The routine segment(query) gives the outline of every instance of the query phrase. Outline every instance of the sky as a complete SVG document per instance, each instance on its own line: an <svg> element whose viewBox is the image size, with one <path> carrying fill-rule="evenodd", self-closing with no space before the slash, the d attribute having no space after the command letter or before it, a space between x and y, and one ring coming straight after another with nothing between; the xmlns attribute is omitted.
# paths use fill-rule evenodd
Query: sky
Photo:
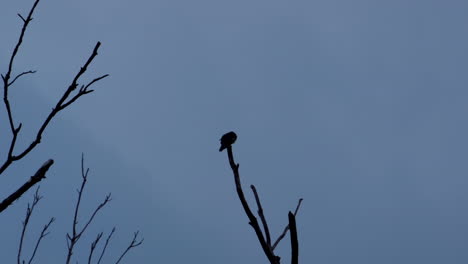
<svg viewBox="0 0 468 264"><path fill-rule="evenodd" d="M85 261L96 232L108 232L116 225L117 231L105 260L112 263L138 229L145 240L141 246L129 252L125 263L268 263L237 197L226 153L218 153L220 135L232 130L239 135L233 149L247 197L253 208L255 204L248 186L254 184L260 194L273 237L277 237L287 223L287 212L295 208L298 198L305 199L297 217L301 263L354 264L466 263L468 259L468 139L468 73L468 2L455 0L374 1L317 0L313 1L247 0L231 1L191 0L93 0L71 1L41 0L14 67L16 73L32 69L39 71L16 82L10 94L15 117L24 124L19 146L26 146L45 117L91 52L97 41L103 42L99 54L84 77L85 81L107 73L111 76L95 84L95 92L82 98L54 120L44 134L43 141L27 158L15 164L1 176L0 193L3 197L25 181L48 158L56 160L41 186L42 199L28 234L31 242L43 224L52 216L58 218L37 254L37 263L62 263L66 256L65 234L71 230L72 210L80 180L80 157L84 152L86 165L91 169L90 180L82 210L84 220L109 191L114 199L99 215L75 251L76 260ZM26 14L33 0L6 0L0 4L0 71L4 73L21 26L17 13ZM34 192L30 191L0 217L2 230L0 259L9 263L15 262L22 219ZM0 120L0 146L5 146L10 136L3 111ZM286 239L277 250L284 263L289 262L289 244Z"/></svg>

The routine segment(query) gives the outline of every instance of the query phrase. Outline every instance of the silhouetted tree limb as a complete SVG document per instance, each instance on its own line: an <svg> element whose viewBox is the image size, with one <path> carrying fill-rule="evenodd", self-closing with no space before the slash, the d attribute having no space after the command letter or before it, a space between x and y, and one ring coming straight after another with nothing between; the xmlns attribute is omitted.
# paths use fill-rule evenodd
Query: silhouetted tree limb
<svg viewBox="0 0 468 264"><path fill-rule="evenodd" d="M271 239L269 230L267 222L265 217L263 213L263 209L256 189L254 185L252 185L250 186L254 194L256 201L258 209L258 214L262 222L264 228L264 232L266 237L266 242L269 247L271 247Z"/></svg>
<svg viewBox="0 0 468 264"><path fill-rule="evenodd" d="M46 173L51 166L55 162L51 159L50 159L44 163L35 174L34 176L33 176L17 190L14 192L0 203L0 213L4 210L16 200L21 197L24 193L40 181L45 178L46 178Z"/></svg>
<svg viewBox="0 0 468 264"><path fill-rule="evenodd" d="M3 82L3 102L5 106L9 129L12 135L8 146L5 160L0 163L0 174L4 173L14 162L20 160L29 154L37 145L41 143L42 135L50 123L58 113L71 105L81 97L94 91L91 86L108 76L108 74L102 75L95 78L88 82L82 82L81 79L97 55L101 43L97 42L91 54L80 69L74 76L69 86L64 90L62 95L37 130L31 143L25 148L21 150L16 149L16 145L22 126L22 122L15 122L14 114L12 110L9 94L10 89L16 81L26 75L36 73L35 70L23 71L19 73L13 73L16 58L23 42L27 28L33 19L32 17L40 0L33 0L34 2L27 16L18 15L23 23L19 37L9 59L7 69L5 74L0 74ZM78 191L78 197L73 218L72 234L67 234L67 242L68 248L67 263L69 263L72 255L74 246L84 233L95 218L97 214L111 199L111 194L107 195L102 203L98 205L89 218L79 230L78 225L78 215L82 196L87 180L89 169L84 170L83 157L82 158L82 182L81 187ZM54 162L51 158L42 165L32 177L17 190L10 195L0 203L0 213L20 197L33 186L46 177L46 173ZM23 228L21 233L17 259L17 264L26 264L25 259L22 260L22 253L28 225L34 209L41 198L37 189L32 204L28 204L26 215L23 224ZM56 218L52 217L47 224L45 224L35 244L34 249L28 263L32 263L42 241L48 234L48 230ZM91 250L88 257L88 263L90 263L99 243L101 240L103 233L99 233L91 245ZM129 250L140 245L144 240L137 241L138 232L135 232L132 242L122 254L117 262L121 260ZM106 250L115 229L113 228L106 241L98 261L99 264Z"/></svg>
<svg viewBox="0 0 468 264"><path fill-rule="evenodd" d="M101 252L101 254L97 263L97 264L101 264L100 263L106 250L110 240L116 229L114 226L107 238L104 246Z"/></svg>
<svg viewBox="0 0 468 264"><path fill-rule="evenodd" d="M274 254L272 249L268 245L266 242L259 225L257 219L252 212L245 198L242 188L240 180L239 169L239 164L235 163L232 150L232 146L230 144L227 148L228 156L230 165L234 175L236 187L236 190L242 205L246 214L249 219L249 223L254 230L260 243L264 253L270 262L272 264L279 264L279 258Z"/></svg>
<svg viewBox="0 0 468 264"><path fill-rule="evenodd" d="M32 74L37 72L35 71L29 70L31 71L26 71L19 74L7 85L11 87L15 81L21 77L22 76L28 74Z"/></svg>
<svg viewBox="0 0 468 264"><path fill-rule="evenodd" d="M288 212L288 217L290 230L291 250L291 264L298 264L298 257L299 253L297 232L296 225L295 216L292 212Z"/></svg>
<svg viewBox="0 0 468 264"><path fill-rule="evenodd" d="M89 168L85 169L84 166L84 155L82 155L81 164L81 169L82 183L80 189L76 191L78 191L78 196L73 219L72 234L67 234L66 236L67 240L67 244L68 250L66 262L68 264L70 263L73 252L74 247L88 227L96 215L107 203L111 201L111 194L109 193L101 204L99 204L87 221L83 227L79 231L77 226L78 224L78 217L80 205L84 189L86 185L89 171Z"/></svg>
<svg viewBox="0 0 468 264"><path fill-rule="evenodd" d="M274 243L272 247L273 251L274 250L281 240L284 238L288 231L290 227L289 228L289 223L284 229L283 231L278 238ZM295 216L297 215L298 211L303 200L304 199L300 198L297 205L295 210L294 215Z"/></svg>
<svg viewBox="0 0 468 264"><path fill-rule="evenodd" d="M29 261L28 264L31 264L34 258L39 246L42 239L50 233L47 231L52 223L56 220L55 219L53 216L45 226L44 224L44 226L39 237L37 241L32 255L31 256Z"/></svg>
<svg viewBox="0 0 468 264"><path fill-rule="evenodd" d="M118 260L117 260L116 264L120 263L120 262L123 258L128 252L131 249L135 247L139 246L143 243L144 239L143 238L138 241L139 230L138 232L135 232L132 240L130 244L122 254Z"/></svg>
<svg viewBox="0 0 468 264"><path fill-rule="evenodd" d="M28 224L34 210L36 206L42 198L43 197L39 195L39 188L38 186L35 193L33 198L33 202L27 206L26 214L25 218L23 222L23 226L18 250L17 259L17 264L25 263L25 260L21 261L21 257L24 240L27 229ZM45 224L42 230L40 235L37 240L32 254L27 264L31 264L36 254L40 244L43 238L48 235L48 230L50 226L55 220L56 219L52 217L47 224Z"/></svg>
<svg viewBox="0 0 468 264"><path fill-rule="evenodd" d="M223 144L221 141L222 147L227 148L229 163L234 175L236 190L242 205L246 214L249 219L249 223L254 230L265 254L271 264L280 264L280 257L274 254L274 250L277 245L291 228L291 237L292 253L291 258L293 264L298 264L298 243L295 217L300 207L302 201L302 197L299 201L294 214L290 212L288 215L289 223L281 235L275 242L273 246L271 246L271 237L266 218L263 212L263 210L258 193L254 185L250 186L254 194L258 210L258 214L262 222L265 234L263 234L257 219L255 215L253 214L245 197L241 184L239 170L239 164L235 162L232 150L232 144L235 140L229 144Z"/></svg>
<svg viewBox="0 0 468 264"><path fill-rule="evenodd" d="M75 76L69 86L65 91L55 106L43 122L36 134L35 138L30 144L30 145L18 154L14 154L16 142L22 126L20 122L16 127L8 95L10 86L19 78L25 75L34 73L37 71L25 71L17 75L10 81L12 74L14 62L22 43L29 24L32 20L32 16L40 0L36 0L33 5L27 17L25 18L19 14L17 15L23 20L23 26L20 35L10 58L7 71L4 76L2 73L4 97L3 98L8 118L9 125L12 135L8 152L7 158L0 167L0 174L2 174L13 162L21 159L31 151L41 142L42 134L56 114L70 105L83 95L93 92L93 90L87 89L94 83L108 76L107 74L101 76L94 79L85 85L82 85L75 95L71 96L71 93L75 91L79 84L78 82L80 78L87 70L91 63L97 55L101 43L97 42L91 55Z"/></svg>
<svg viewBox="0 0 468 264"><path fill-rule="evenodd" d="M103 234L103 232L99 232L95 240L91 243L91 247L90 252L88 258L88 264L91 264L92 257L93 253Z"/></svg>

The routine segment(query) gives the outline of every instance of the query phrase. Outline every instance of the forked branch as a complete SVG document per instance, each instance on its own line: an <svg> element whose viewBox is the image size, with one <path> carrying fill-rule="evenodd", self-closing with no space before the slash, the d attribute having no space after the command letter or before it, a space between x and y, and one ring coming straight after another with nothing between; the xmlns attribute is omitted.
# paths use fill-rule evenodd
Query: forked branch
<svg viewBox="0 0 468 264"><path fill-rule="evenodd" d="M28 147L16 154L15 148L18 136L22 126L21 122L17 125L15 124L14 117L10 104L9 97L9 89L19 78L28 74L36 73L33 71L23 71L11 80L14 62L22 43L29 24L32 20L32 16L40 0L36 0L26 18L18 14L24 23L18 40L10 58L7 71L5 75L1 75L3 82L3 99L8 118L9 125L12 135L8 150L8 154L6 159L0 167L0 174L2 174L12 163L21 159L34 149L41 141L43 133L54 117L62 110L68 107L83 95L93 92L94 91L89 89L92 85L108 76L107 74L95 78L90 82L80 86L79 82L80 78L87 70L94 59L98 54L98 50L101 44L100 42L97 42L90 56L74 77L71 83L60 98L54 107L43 122L38 130L34 139ZM79 85L80 87L73 96L72 94Z"/></svg>
<svg viewBox="0 0 468 264"><path fill-rule="evenodd" d="M292 258L292 264L298 264L298 244L296 224L295 217L300 207L302 201L302 197L299 201L294 214L290 212L288 215L289 223L286 227L283 232L273 245L271 245L271 237L268 225L258 193L254 185L250 186L253 192L256 202L258 210L258 214L261 220L263 227L263 233L257 219L250 208L243 191L240 180L239 168L239 164L235 163L232 150L232 144L235 140L228 144L224 144L220 150L221 151L225 148L227 149L228 157L230 166L233 172L236 188L236 190L244 210L249 219L249 223L254 230L260 243L264 253L271 264L280 264L280 257L274 254L274 249L287 233L289 229L291 234ZM223 141L224 135L221 140L223 145Z"/></svg>

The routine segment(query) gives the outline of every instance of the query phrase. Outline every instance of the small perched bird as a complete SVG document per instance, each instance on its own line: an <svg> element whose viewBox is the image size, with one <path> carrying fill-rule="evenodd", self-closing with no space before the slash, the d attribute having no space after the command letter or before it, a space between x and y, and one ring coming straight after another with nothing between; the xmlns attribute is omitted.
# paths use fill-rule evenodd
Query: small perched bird
<svg viewBox="0 0 468 264"><path fill-rule="evenodd" d="M237 140L237 135L232 131L223 135L220 140L221 144L219 151L221 152L222 151L229 146L231 146L234 142L235 144L236 138Z"/></svg>

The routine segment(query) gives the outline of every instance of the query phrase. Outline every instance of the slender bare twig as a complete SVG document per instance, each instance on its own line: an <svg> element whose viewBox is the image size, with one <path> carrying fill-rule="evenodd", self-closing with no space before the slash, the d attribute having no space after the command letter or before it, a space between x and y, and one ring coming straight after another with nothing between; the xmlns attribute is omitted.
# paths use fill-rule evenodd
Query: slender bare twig
<svg viewBox="0 0 468 264"><path fill-rule="evenodd" d="M232 150L232 146L228 145L227 148L228 156L230 165L233 172L236 186L236 190L242 205L246 214L249 219L249 223L254 230L260 243L264 253L270 262L272 264L279 264L279 257L276 256L271 248L266 242L263 236L262 231L258 223L257 219L252 212L245 198L242 188L240 180L239 169L239 164L235 163Z"/></svg>
<svg viewBox="0 0 468 264"><path fill-rule="evenodd" d="M271 239L269 230L267 222L263 212L263 209L256 189L254 185L252 185L250 186L254 194L256 201L258 209L258 214L262 222L264 229L266 240L267 245L270 247L271 247Z"/></svg>
<svg viewBox="0 0 468 264"><path fill-rule="evenodd" d="M15 81L24 75L28 74L32 74L37 72L35 71L29 70L31 71L26 71L19 74L8 84L8 86L12 86Z"/></svg>
<svg viewBox="0 0 468 264"><path fill-rule="evenodd" d="M88 264L91 264L92 256L95 249L101 238L103 234L103 232L100 232L97 236L95 240L92 242L90 251L88 259Z"/></svg>
<svg viewBox="0 0 468 264"><path fill-rule="evenodd" d="M97 264L101 264L100 263L104 254L106 250L110 240L116 229L114 226L112 230L110 233L107 238L104 246L102 250L101 254L97 263Z"/></svg>
<svg viewBox="0 0 468 264"><path fill-rule="evenodd" d="M291 264L298 264L298 260L299 250L297 232L295 217L295 215L290 211L288 214L288 219L290 230L291 250Z"/></svg>
<svg viewBox="0 0 468 264"><path fill-rule="evenodd" d="M24 218L22 232L20 237L20 241L18 250L17 259L17 264L21 264L21 256L24 239L28 224L34 210L34 209L38 203L42 198L43 197L39 195L39 188L38 186L34 195L32 204L28 203L26 213L25 220Z"/></svg>
<svg viewBox="0 0 468 264"><path fill-rule="evenodd" d="M39 246L42 239L50 233L47 231L52 223L56 220L55 219L53 216L45 226L44 224L44 226L39 237L37 241L33 252L28 262L28 264L31 264L35 256Z"/></svg>
<svg viewBox="0 0 468 264"><path fill-rule="evenodd" d="M78 224L78 219L79 209L84 188L85 188L89 171L89 168L85 169L84 166L84 153L81 160L81 169L82 183L80 189L76 191L78 191L78 196L73 219L72 229L72 233L71 235L67 233L66 237L67 239L67 244L68 250L66 263L69 264L71 260L73 254L73 250L75 245L81 237L86 230L97 214L107 203L111 201L111 194L107 195L102 203L98 205L83 227L79 231L77 226Z"/></svg>
<svg viewBox="0 0 468 264"><path fill-rule="evenodd" d="M144 240L143 238L139 241L137 243L137 239L139 232L138 230L137 232L135 232L132 240L130 244L122 254L118 260L117 260L116 264L120 263L120 262L123 258L128 252L129 250L142 244Z"/></svg>
<svg viewBox="0 0 468 264"><path fill-rule="evenodd" d="M290 227L289 228L289 223L284 229L283 231L278 238L274 243L272 247L273 251L274 250L281 240L284 238L288 231ZM298 211L303 200L304 199L300 198L297 205L295 210L294 215L295 216L297 215Z"/></svg>
<svg viewBox="0 0 468 264"><path fill-rule="evenodd" d="M46 173L51 166L55 162L51 159L50 159L44 163L33 176L31 176L29 180L25 183L18 189L0 203L0 213L4 210L16 200L19 198L28 190L33 186L43 179L46 178Z"/></svg>

